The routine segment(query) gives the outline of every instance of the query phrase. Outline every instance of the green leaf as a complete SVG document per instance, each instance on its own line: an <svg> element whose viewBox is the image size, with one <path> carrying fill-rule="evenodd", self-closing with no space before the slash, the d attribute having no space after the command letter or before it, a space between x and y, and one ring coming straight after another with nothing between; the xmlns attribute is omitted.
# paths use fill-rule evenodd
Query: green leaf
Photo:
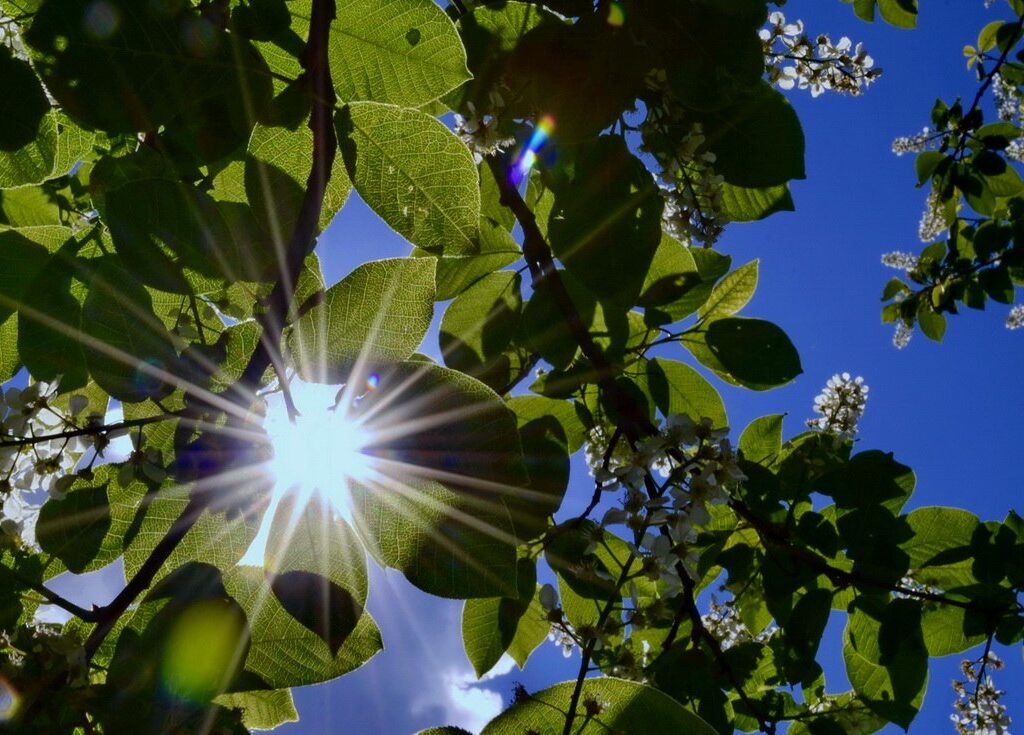
<svg viewBox="0 0 1024 735"><path fill-rule="evenodd" d="M294 491L282 499L277 509L270 529L264 564L273 592L286 611L325 642L334 655L355 628L366 604L367 577L364 553L354 533L345 521L335 513L331 504L320 494L302 500ZM319 488L323 492L331 492L330 488Z"/></svg>
<svg viewBox="0 0 1024 735"><path fill-rule="evenodd" d="M791 179L805 178L804 159L804 138L799 119L789 102L766 82L762 82L733 106L707 115L704 120L704 129L715 132L708 142L709 148L716 156L715 171L724 177L727 183L740 187L758 188L779 186Z"/></svg>
<svg viewBox="0 0 1024 735"><path fill-rule="evenodd" d="M93 146L96 137L94 132L82 129L62 113L57 113L58 130L57 147L52 176L62 176L68 174L74 167L87 158L93 153Z"/></svg>
<svg viewBox="0 0 1024 735"><path fill-rule="evenodd" d="M5 382L13 377L21 367L21 360L18 351L18 318L10 315L4 322L0 323L0 382Z"/></svg>
<svg viewBox="0 0 1024 735"><path fill-rule="evenodd" d="M723 428L729 426L725 408L720 396L713 386L691 367L683 363L662 358L654 358L647 362L647 377L650 393L661 413L667 417L673 414L685 414L697 422L704 418L710 418L714 427Z"/></svg>
<svg viewBox="0 0 1024 735"><path fill-rule="evenodd" d="M87 366L94 380L111 396L123 401L136 402L149 397L161 397L173 389L167 380L177 372L178 358L170 335L154 314L151 298L145 288L114 258L99 267L90 280L90 287L82 309L83 350Z"/></svg>
<svg viewBox="0 0 1024 735"><path fill-rule="evenodd" d="M108 0L99 12L91 0L49 0L43 2L23 37L33 52L35 67L66 113L85 127L127 133L154 131L184 111L198 111L203 101L231 90L238 104L248 84L238 84L239 77L258 76L259 56L236 34L229 34L201 16L198 10L189 4L140 8L129 0Z"/></svg>
<svg viewBox="0 0 1024 735"><path fill-rule="evenodd" d="M84 357L81 348L81 292L80 281L75 280L79 265L74 256L79 248L78 242L70 241L54 254L27 287L18 308L18 350L23 362L33 377L39 380L53 381L60 375L62 388L73 389L84 385L88 378Z"/></svg>
<svg viewBox="0 0 1024 735"><path fill-rule="evenodd" d="M937 342L941 342L945 333L946 327L946 320L943 314L933 311L929 306L925 306L918 311L918 322L922 332L930 339Z"/></svg>
<svg viewBox="0 0 1024 735"><path fill-rule="evenodd" d="M539 396L516 396L509 399L507 403L508 407L515 412L520 429L536 421L548 422L555 421L561 428L564 438L564 443L569 453L574 453L581 448L586 438L586 430L572 402Z"/></svg>
<svg viewBox="0 0 1024 735"><path fill-rule="evenodd" d="M721 187L722 210L732 222L748 222L760 220L778 212L796 210L788 186L783 185L761 188L746 188L723 183Z"/></svg>
<svg viewBox="0 0 1024 735"><path fill-rule="evenodd" d="M886 453L876 450L868 450L857 454L835 472L826 476L818 490L831 496L839 509L884 507L893 513L899 512L915 488L916 482L915 474L911 468L896 461L891 453Z"/></svg>
<svg viewBox="0 0 1024 735"><path fill-rule="evenodd" d="M508 647L507 652L516 662L520 669L524 668L531 653L546 640L550 630L550 624L546 612L540 603L538 596L542 586L538 585L527 609L519 619L515 635Z"/></svg>
<svg viewBox="0 0 1024 735"><path fill-rule="evenodd" d="M242 711L242 721L245 727L254 730L271 730L283 724L298 721L299 717L293 701L292 692L286 688L277 690L255 691L223 694L215 698L212 702L227 709L237 709Z"/></svg>
<svg viewBox="0 0 1024 735"><path fill-rule="evenodd" d="M458 255L478 252L477 234L480 218L480 195L478 174L471 154L458 138L440 122L423 113L372 102L357 102L345 106L336 117L340 143L349 175L361 197L389 225L414 245L430 252Z"/></svg>
<svg viewBox="0 0 1024 735"><path fill-rule="evenodd" d="M910 600L896 600L886 604L855 604L851 611L844 636L843 656L850 681L857 693L873 711L907 730L921 706L928 679L928 654L922 634L920 605Z"/></svg>
<svg viewBox="0 0 1024 735"><path fill-rule="evenodd" d="M211 291L222 283L221 279L238 280L253 280L250 271L256 249L248 250L252 243L247 241L240 250L232 235L228 213L209 194L177 179L167 160L144 150L122 158L107 158L98 163L92 173L90 183L96 203L120 257L136 278L151 287L170 292L186 294ZM255 259L260 262L267 260L265 247L263 256Z"/></svg>
<svg viewBox="0 0 1024 735"><path fill-rule="evenodd" d="M439 301L453 299L481 278L519 260L522 256L519 246L505 228L485 216L481 221L479 234L480 242L479 253L470 255L437 256L437 292L434 298ZM428 252L416 248L413 253L414 256L430 256Z"/></svg>
<svg viewBox="0 0 1024 735"><path fill-rule="evenodd" d="M730 273L715 286L708 299L700 309L698 313L701 319L708 321L723 317L731 316L741 310L749 301L755 292L758 281L758 260L753 260Z"/></svg>
<svg viewBox="0 0 1024 735"><path fill-rule="evenodd" d="M916 581L943 589L967 586L976 582L972 570L975 554L972 548L972 542L981 525L977 516L964 510L942 507L924 507L913 511L905 518L912 535L900 544L900 548L909 555L909 563Z"/></svg>
<svg viewBox="0 0 1024 735"><path fill-rule="evenodd" d="M224 574L224 587L246 612L251 627L251 645L244 669L266 688L277 689L317 683L338 677L359 667L382 649L380 633L371 616L364 612L355 628L334 655L322 639L288 614L271 592L262 568L239 566Z"/></svg>
<svg viewBox="0 0 1024 735"><path fill-rule="evenodd" d="M921 623L924 640L929 656L934 657L944 656L963 652L985 641L987 637L987 623L984 619L984 614L965 610L963 608L946 605L925 603L922 613Z"/></svg>
<svg viewBox="0 0 1024 735"><path fill-rule="evenodd" d="M72 236L73 232L69 228L54 226L30 227L0 231L0 321L5 320L18 309L28 288L36 277L47 265L52 254L58 251Z"/></svg>
<svg viewBox="0 0 1024 735"><path fill-rule="evenodd" d="M238 563L256 536L262 515L262 507L252 508L250 514L228 518L225 513L208 511L202 515L170 556L158 576L162 577L188 562L201 561L219 569L229 569ZM182 492L157 492L131 511L130 522L124 536L124 569L126 579L130 579L136 574L168 532L188 503L188 497ZM270 488L256 484L266 480L255 480L250 476L236 482L244 483L242 488L227 486L226 493L240 494L244 489L245 497L258 498ZM251 619L252 610L246 610ZM115 505L115 519L118 512Z"/></svg>
<svg viewBox="0 0 1024 735"><path fill-rule="evenodd" d="M37 77L28 63L15 57L10 49L4 46L0 48L0 77L4 84L3 101L0 101L0 189L38 183L50 177L54 167L57 145L57 128L49 102Z"/></svg>
<svg viewBox="0 0 1024 735"><path fill-rule="evenodd" d="M374 363L408 359L420 345L433 316L435 262L426 258L401 258L366 262L326 291L322 302L300 318L290 330L288 344L295 364L303 379L323 383L341 383L359 359Z"/></svg>
<svg viewBox="0 0 1024 735"><path fill-rule="evenodd" d="M535 595L536 586L536 565L532 560L523 558L518 560L517 579L519 594L514 598L488 598L467 600L464 604L462 618L462 635L466 653L478 678L492 669L514 640L522 618L528 611Z"/></svg>
<svg viewBox="0 0 1024 735"><path fill-rule="evenodd" d="M714 287L716 281L728 272L731 259L707 249L689 249L667 234L663 234L646 277L638 304L645 309L644 319L649 325L657 326L678 321L692 313L705 303Z"/></svg>
<svg viewBox="0 0 1024 735"><path fill-rule="evenodd" d="M877 0L878 6L885 21L897 27L909 29L916 27L918 10L917 5L917 0Z"/></svg>
<svg viewBox="0 0 1024 735"><path fill-rule="evenodd" d="M308 117L303 123L291 128L255 125L248 143L244 175L245 191L257 220L274 242L287 243L295 226L307 188L313 153L313 134L308 125ZM336 156L331 169L331 176L326 189L319 221L319 230L325 229L344 205L351 190L351 185L341 156Z"/></svg>
<svg viewBox="0 0 1024 735"><path fill-rule="evenodd" d="M576 726L573 731L578 735L597 735L612 732L635 733L676 732L692 735L716 735L716 731L702 719L689 711L669 696L649 686L610 677L585 680L576 715ZM520 735L529 730L540 732L558 732L564 725L575 682L570 680L534 694L505 711L485 727L480 735ZM584 709L586 701L594 701L601 704L601 713L587 717Z"/></svg>
<svg viewBox="0 0 1024 735"><path fill-rule="evenodd" d="M758 418L752 421L744 430L739 438L738 447L746 460L767 466L771 465L782 449L782 428L785 414L776 414Z"/></svg>
<svg viewBox="0 0 1024 735"><path fill-rule="evenodd" d="M497 395L481 383L459 372L424 362L410 361L379 369L377 387L349 410L355 418L364 416L371 441L367 453L385 458L399 479L414 478L437 479L454 491L479 501L499 505L503 497L514 498L529 481L523 460L515 416ZM502 517L504 509L495 507L495 512Z"/></svg>
<svg viewBox="0 0 1024 735"><path fill-rule="evenodd" d="M80 487L69 492L64 499L50 499L40 511L37 523L36 536L42 550L59 558L69 571L77 574L85 571L98 555L111 526L111 510L107 495L106 484L98 484L90 487Z"/></svg>
<svg viewBox="0 0 1024 735"><path fill-rule="evenodd" d="M463 599L515 595L517 590L516 549L511 520L503 504L453 492L435 481L410 479L378 486L354 485L352 492L355 524L370 552L387 566L400 570L414 586L436 596Z"/></svg>
<svg viewBox="0 0 1024 735"><path fill-rule="evenodd" d="M466 54L453 23L438 5L417 0L339 0L337 11L337 20L332 29L329 53L333 80L338 97L342 101L373 101L408 107L418 107L442 96L471 78L466 62Z"/></svg>
<svg viewBox="0 0 1024 735"><path fill-rule="evenodd" d="M567 271L596 298L608 303L632 305L637 298L662 237L661 218L663 203L651 176L644 165L630 153L621 137L603 136L594 141L584 144L569 154L572 167L571 177L552 186L556 195L548 224L549 241L555 256L564 264Z"/></svg>
<svg viewBox="0 0 1024 735"><path fill-rule="evenodd" d="M681 338L682 343L700 362L714 371L724 380L756 390L766 390L789 382L802 372L799 356L787 335L776 325L763 320L733 317L712 321L702 330L687 333Z"/></svg>

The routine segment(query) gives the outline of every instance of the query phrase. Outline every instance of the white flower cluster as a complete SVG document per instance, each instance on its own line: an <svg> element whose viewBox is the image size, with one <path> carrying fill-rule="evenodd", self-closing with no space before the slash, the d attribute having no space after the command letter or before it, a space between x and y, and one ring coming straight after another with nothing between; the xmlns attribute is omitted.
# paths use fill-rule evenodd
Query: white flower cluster
<svg viewBox="0 0 1024 735"><path fill-rule="evenodd" d="M1007 329L1014 330L1024 327L1024 304L1018 304L1011 309L1007 317L1005 324Z"/></svg>
<svg viewBox="0 0 1024 735"><path fill-rule="evenodd" d="M998 116L1005 121L1013 120L1022 110L1022 99L1016 86L1006 81L1001 74L997 73L992 76L991 88L996 102Z"/></svg>
<svg viewBox="0 0 1024 735"><path fill-rule="evenodd" d="M900 318L896 325L892 340L894 348L903 350L909 343L913 335L913 329Z"/></svg>
<svg viewBox="0 0 1024 735"><path fill-rule="evenodd" d="M1024 138L1017 138L1009 143L1004 152L1008 158L1019 163L1024 163Z"/></svg>
<svg viewBox="0 0 1024 735"><path fill-rule="evenodd" d="M882 255L881 262L884 266L891 268L908 272L915 270L919 264L919 257L912 254L899 251L893 251Z"/></svg>
<svg viewBox="0 0 1024 735"><path fill-rule="evenodd" d="M836 374L828 380L824 389L814 400L814 411L821 416L807 420L808 427L845 438L852 438L858 430L858 423L864 412L869 388L861 377L852 378L848 372Z"/></svg>
<svg viewBox="0 0 1024 735"><path fill-rule="evenodd" d="M809 89L814 98L827 91L858 96L881 74L881 70L874 67L874 59L864 51L863 44L855 44L847 37L842 37L834 44L827 35L821 34L812 39L805 35L803 21L788 22L782 12L777 11L770 14L768 25L760 30L759 34L763 44L769 81L786 90L795 88Z"/></svg>
<svg viewBox="0 0 1024 735"><path fill-rule="evenodd" d="M715 154L706 149L706 138L701 123L686 125L684 110L676 101L668 85L665 70L656 70L647 77L647 87L660 96L660 103L648 102L648 115L639 128L644 140L640 146L641 150L652 155L659 165L659 184L665 204L662 217L662 226L667 233L688 245L695 243L711 246L719 239L729 219L724 211L722 188L724 178L714 170ZM665 131L682 127L686 131L671 152L658 145L651 145L651 141L663 141L669 138Z"/></svg>
<svg viewBox="0 0 1024 735"><path fill-rule="evenodd" d="M499 120L506 106L503 96L496 88L489 92L487 109L479 111L473 102L467 102L468 116L454 115L454 132L467 146L473 154L477 164L485 158L515 143L515 139L502 134L499 130Z"/></svg>
<svg viewBox="0 0 1024 735"><path fill-rule="evenodd" d="M61 497L68 483L64 478L72 472L83 452L81 442L75 439L45 441L26 446L0 446L0 499L2 506L0 513L0 539L19 539L30 547L35 547L35 525L41 503L47 497ZM50 404L57 391L56 385L38 382L23 389L10 387L0 395L0 439L24 438L51 434L60 430L66 425L66 416ZM86 404L76 400L71 410L83 410Z"/></svg>
<svg viewBox="0 0 1024 735"><path fill-rule="evenodd" d="M601 467L591 468L603 491L624 490L621 506L608 509L602 520L602 526L625 525L636 533L643 532L640 547L633 550L644 559L643 574L653 581L659 580L667 584L666 597L676 596L684 589L676 565L681 562L691 577L696 576L697 553L689 546L696 540L696 528L707 524L712 518L707 506L727 503L730 497L729 488L746 479L738 464L738 460L727 437L728 429L714 429L711 420L706 418L698 423L684 413L670 416L658 433L639 442L628 460L608 469ZM665 479L661 487L648 487L648 477L653 470Z"/></svg>
<svg viewBox="0 0 1024 735"><path fill-rule="evenodd" d="M0 46L5 46L9 48L15 58L27 61L30 58L28 52L23 42L17 25L12 18L4 16L0 16Z"/></svg>
<svg viewBox="0 0 1024 735"><path fill-rule="evenodd" d="M740 618L738 613L732 603L719 604L717 600L712 599L711 608L709 612L701 617L702 623L708 631L719 643L723 651L742 643L753 642L766 643L778 630L773 624L754 636Z"/></svg>
<svg viewBox="0 0 1024 735"><path fill-rule="evenodd" d="M911 576L905 576L899 580L898 588L893 593L894 597L901 599L920 599L920 595L941 595L944 591L917 581Z"/></svg>
<svg viewBox="0 0 1024 735"><path fill-rule="evenodd" d="M591 476L603 468L605 456L608 452L612 436L602 425L595 425L588 433L587 441L585 445L585 459ZM632 460L633 453L625 439L620 436L608 457L608 468L613 469L628 463Z"/></svg>
<svg viewBox="0 0 1024 735"><path fill-rule="evenodd" d="M892 152L898 156L901 156L907 153L919 153L929 149L934 142L945 133L931 130L929 127L924 127L920 132L910 136L902 136L895 139L892 144Z"/></svg>
<svg viewBox="0 0 1024 735"><path fill-rule="evenodd" d="M923 214L919 224L919 239L923 242L928 243L934 240L947 230L948 226L946 221L943 202L938 192L934 188L929 194Z"/></svg>
<svg viewBox="0 0 1024 735"><path fill-rule="evenodd" d="M960 667L965 680L954 680L952 685L957 697L954 703L955 713L950 716L959 735L1010 735L1008 727L1011 723L1006 705L1001 702L1002 697L1007 692L995 688L992 677L981 669L1001 670L1005 664L993 653L988 652L978 661L964 660Z"/></svg>
<svg viewBox="0 0 1024 735"><path fill-rule="evenodd" d="M100 456L114 433L98 433L94 435L47 439L28 444L0 446L0 541L18 541L31 548L35 548L35 526L41 505L48 498L61 498L76 479L74 470L87 451L92 450ZM58 407L55 401L58 391L56 383L36 382L23 389L12 387L0 393L0 441L53 436L69 429L101 426L102 416L92 414L84 416L89 400L83 395L74 395L68 401L66 410Z"/></svg>

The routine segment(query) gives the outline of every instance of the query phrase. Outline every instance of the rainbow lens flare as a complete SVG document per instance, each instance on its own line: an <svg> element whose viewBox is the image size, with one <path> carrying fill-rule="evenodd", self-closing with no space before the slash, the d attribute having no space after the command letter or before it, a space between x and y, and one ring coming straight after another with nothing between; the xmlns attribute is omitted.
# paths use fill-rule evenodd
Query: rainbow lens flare
<svg viewBox="0 0 1024 735"><path fill-rule="evenodd" d="M380 382L380 378L379 374L375 373L371 373L366 380L366 387L367 391L373 391L379 386Z"/></svg>
<svg viewBox="0 0 1024 735"><path fill-rule="evenodd" d="M21 699L18 693L11 684L0 676L0 724L10 721L17 712Z"/></svg>
<svg viewBox="0 0 1024 735"><path fill-rule="evenodd" d="M538 153L546 144L553 133L556 126L554 118L549 115L545 115L537 123L531 136L524 147L520 151L513 163L509 176L511 183L517 187L526 179L536 162Z"/></svg>
<svg viewBox="0 0 1024 735"><path fill-rule="evenodd" d="M607 22L610 26L617 27L622 27L625 23L626 18L624 9L620 1L614 0L610 4L607 18Z"/></svg>

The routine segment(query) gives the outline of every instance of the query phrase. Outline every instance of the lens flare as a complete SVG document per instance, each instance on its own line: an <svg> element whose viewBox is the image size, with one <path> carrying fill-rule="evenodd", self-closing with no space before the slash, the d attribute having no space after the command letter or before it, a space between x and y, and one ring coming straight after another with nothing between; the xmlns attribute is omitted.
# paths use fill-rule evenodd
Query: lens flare
<svg viewBox="0 0 1024 735"><path fill-rule="evenodd" d="M556 126L554 118L546 114L537 123L531 136L524 147L520 151L513 163L509 176L512 184L517 187L524 181L536 163L538 154L545 146L553 133Z"/></svg>
<svg viewBox="0 0 1024 735"><path fill-rule="evenodd" d="M626 20L625 11L621 3L616 0L613 0L610 4L607 18L607 22L610 26L617 27L623 26Z"/></svg>
<svg viewBox="0 0 1024 735"><path fill-rule="evenodd" d="M120 11L110 3L99 0L90 5L87 9L83 20L85 33L94 40L101 41L111 38L117 31L120 26Z"/></svg>
<svg viewBox="0 0 1024 735"><path fill-rule="evenodd" d="M290 492L296 493L296 508L302 508L318 491L346 521L352 521L350 482L369 482L376 475L372 457L366 453L375 436L362 420L350 414L360 397L374 390L381 380L375 372L366 378L364 392L356 394L346 388L293 381L291 395L300 414L292 421L289 416L285 400L281 394L270 395L264 426L274 454L266 468L273 481L273 493L259 532L242 562L262 566L271 520L281 499Z"/></svg>
<svg viewBox="0 0 1024 735"><path fill-rule="evenodd" d="M0 723L9 721L16 715L20 702L20 696L13 686L0 676Z"/></svg>
<svg viewBox="0 0 1024 735"><path fill-rule="evenodd" d="M249 641L249 634L244 611L233 601L222 599L209 599L193 603L176 617L165 644L161 670L162 682L167 693L181 701L203 707L227 687L247 652Z"/></svg>

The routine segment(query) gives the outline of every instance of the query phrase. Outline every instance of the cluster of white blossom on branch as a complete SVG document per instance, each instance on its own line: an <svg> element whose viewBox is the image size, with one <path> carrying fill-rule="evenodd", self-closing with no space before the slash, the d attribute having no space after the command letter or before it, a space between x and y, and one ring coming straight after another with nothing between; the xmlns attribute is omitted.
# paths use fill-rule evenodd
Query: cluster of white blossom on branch
<svg viewBox="0 0 1024 735"><path fill-rule="evenodd" d="M803 20L788 21L781 11L770 14L768 25L759 32L764 49L767 73L770 81L785 90L796 88L808 90L814 98L828 91L857 96L881 75L881 69L874 67L874 60L865 50L862 43L854 44L848 37L842 36L838 42L833 42L828 35L820 34L812 38L805 33Z"/></svg>

